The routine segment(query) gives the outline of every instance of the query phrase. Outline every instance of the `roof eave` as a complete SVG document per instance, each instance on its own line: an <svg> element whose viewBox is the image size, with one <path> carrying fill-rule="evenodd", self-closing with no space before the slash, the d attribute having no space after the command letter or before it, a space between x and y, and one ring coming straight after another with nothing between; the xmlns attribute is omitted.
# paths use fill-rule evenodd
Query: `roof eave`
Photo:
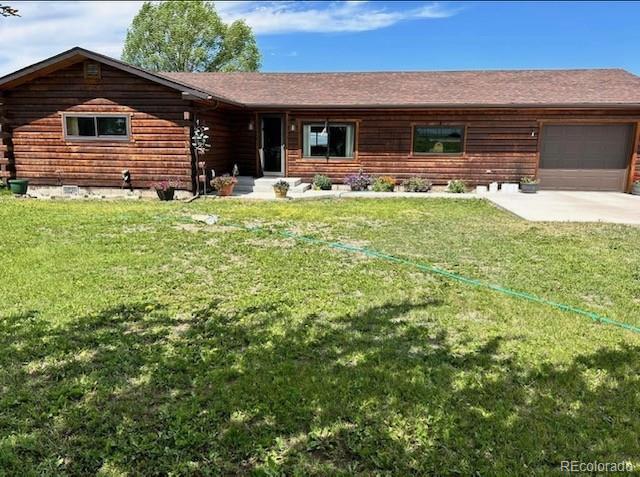
<svg viewBox="0 0 640 477"><path fill-rule="evenodd" d="M243 106L243 104L233 100L201 90L185 84L128 64L101 54L97 53L79 47L75 47L71 49L29 66L23 68L0 78L0 91L6 85L47 67L74 57L80 56L100 62L129 73L148 80L180 91L201 100L216 100L232 104L238 106Z"/></svg>
<svg viewBox="0 0 640 477"><path fill-rule="evenodd" d="M387 109L541 109L640 109L640 103L506 103L502 104L468 103L464 104L450 103L394 104L339 104L335 105L319 104L285 104L271 103L265 104L253 103L255 104L247 103L246 107L254 109L293 109L298 110L305 109L322 110Z"/></svg>

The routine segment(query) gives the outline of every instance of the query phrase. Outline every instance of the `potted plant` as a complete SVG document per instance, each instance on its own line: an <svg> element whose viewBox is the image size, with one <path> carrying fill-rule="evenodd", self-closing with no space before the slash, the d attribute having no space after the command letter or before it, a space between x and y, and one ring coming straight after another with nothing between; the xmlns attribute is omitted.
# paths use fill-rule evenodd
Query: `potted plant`
<svg viewBox="0 0 640 477"><path fill-rule="evenodd" d="M354 174L346 176L343 182L348 185L352 191L366 191L373 182L371 176L364 174L361 169L358 174Z"/></svg>
<svg viewBox="0 0 640 477"><path fill-rule="evenodd" d="M210 183L213 188L217 191L217 196L230 196L232 193L235 185L238 181L236 177L228 174L225 174L221 176L217 176L212 179Z"/></svg>
<svg viewBox="0 0 640 477"><path fill-rule="evenodd" d="M16 195L24 195L27 193L29 181L24 179L14 179L8 181L9 187L12 193Z"/></svg>
<svg viewBox="0 0 640 477"><path fill-rule="evenodd" d="M520 181L520 191L523 193L536 193L538 190L539 181L532 177L523 177Z"/></svg>
<svg viewBox="0 0 640 477"><path fill-rule="evenodd" d="M170 201L174 199L175 189L179 186L178 182L170 180L165 180L154 183L151 188L155 190L158 197L161 201Z"/></svg>
<svg viewBox="0 0 640 477"><path fill-rule="evenodd" d="M277 199L278 198L286 198L290 185L287 181L281 179L274 183L273 188Z"/></svg>
<svg viewBox="0 0 640 477"><path fill-rule="evenodd" d="M632 194L635 195L640 195L640 180L638 180L633 183Z"/></svg>
<svg viewBox="0 0 640 477"><path fill-rule="evenodd" d="M374 181L372 185L372 190L378 192L393 192L395 188L395 178L388 176L380 176L382 177L377 177Z"/></svg>

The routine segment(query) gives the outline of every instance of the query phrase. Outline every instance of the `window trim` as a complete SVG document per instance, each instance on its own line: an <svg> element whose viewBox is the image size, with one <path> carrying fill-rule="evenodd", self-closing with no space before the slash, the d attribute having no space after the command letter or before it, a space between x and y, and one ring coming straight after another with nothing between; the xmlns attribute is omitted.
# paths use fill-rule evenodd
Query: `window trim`
<svg viewBox="0 0 640 477"><path fill-rule="evenodd" d="M446 157L458 157L465 156L467 143L467 133L468 125L464 123L421 122L413 122L411 125L411 131L410 152L409 157L439 157L437 156ZM462 151L453 153L439 152L416 152L414 149L415 129L418 127L448 127L463 128Z"/></svg>
<svg viewBox="0 0 640 477"><path fill-rule="evenodd" d="M111 141L126 142L132 141L131 136L131 121L132 115L131 113L77 112L62 112L61 115L63 130L63 137L65 141L97 142L98 141L107 142ZM96 136L79 136L69 135L67 129L67 117L93 117L96 134ZM98 135L97 118L126 118L126 135Z"/></svg>
<svg viewBox="0 0 640 477"><path fill-rule="evenodd" d="M303 119L299 119L297 125L300 136L299 140L300 156L303 160L311 162L312 161L322 162L333 161L343 161L352 162L358 159L358 154L359 124L360 120L343 118L336 119L326 118L308 118ZM331 125L341 126L339 125L350 125L354 127L353 150L351 156L308 156L304 155L304 146L305 136L304 129L306 125L316 125L324 123L328 126Z"/></svg>

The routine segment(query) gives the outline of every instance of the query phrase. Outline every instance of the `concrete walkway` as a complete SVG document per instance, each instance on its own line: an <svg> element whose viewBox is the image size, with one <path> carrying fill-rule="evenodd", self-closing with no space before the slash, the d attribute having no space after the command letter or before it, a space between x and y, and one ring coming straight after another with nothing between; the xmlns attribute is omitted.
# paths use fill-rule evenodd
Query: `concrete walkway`
<svg viewBox="0 0 640 477"><path fill-rule="evenodd" d="M499 207L529 221L588 222L599 222L640 225L640 197L628 194L609 192L540 191L536 194L487 194L483 196Z"/></svg>
<svg viewBox="0 0 640 477"><path fill-rule="evenodd" d="M431 199L438 198L461 199L480 199L485 197L474 193L460 193L434 192L422 193L397 191L393 192L376 192L372 191L356 192L345 190L330 190L326 191L318 190L307 190L303 192L288 192L287 199L317 199L340 198L382 198L386 199L401 198L410 198ZM283 200L281 199L276 199L272 190L268 191L251 192L247 193L241 192L237 193L234 191L232 198L266 200Z"/></svg>

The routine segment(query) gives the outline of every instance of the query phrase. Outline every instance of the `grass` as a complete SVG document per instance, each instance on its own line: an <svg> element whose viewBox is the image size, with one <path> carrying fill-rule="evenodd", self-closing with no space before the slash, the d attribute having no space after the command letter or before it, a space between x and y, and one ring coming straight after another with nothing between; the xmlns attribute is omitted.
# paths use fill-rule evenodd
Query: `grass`
<svg viewBox="0 0 640 477"><path fill-rule="evenodd" d="M594 224L535 224L523 222L481 201L443 200L353 200L282 203L199 201L193 203L45 201L18 200L0 197L2 276L0 287L0 475L497 475L546 475L558 473L561 460L628 462L640 469L640 335L580 317L374 259L260 233L194 223L192 214L216 213L225 221L258 224L373 248L602 313L617 320L640 325L640 245L637 228Z"/></svg>

